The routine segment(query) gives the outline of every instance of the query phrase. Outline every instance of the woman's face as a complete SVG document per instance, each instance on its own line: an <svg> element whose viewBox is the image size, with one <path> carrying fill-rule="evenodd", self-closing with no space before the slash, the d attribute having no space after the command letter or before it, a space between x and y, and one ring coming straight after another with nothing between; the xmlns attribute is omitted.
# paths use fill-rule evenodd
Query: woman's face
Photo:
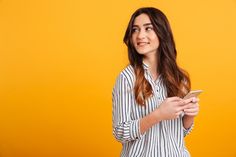
<svg viewBox="0 0 236 157"><path fill-rule="evenodd" d="M138 53L145 56L149 56L154 54L156 53L159 46L159 41L158 37L155 32L153 28L153 26L148 15L146 14L141 14L135 18L134 23L132 29L132 42L135 48Z"/></svg>

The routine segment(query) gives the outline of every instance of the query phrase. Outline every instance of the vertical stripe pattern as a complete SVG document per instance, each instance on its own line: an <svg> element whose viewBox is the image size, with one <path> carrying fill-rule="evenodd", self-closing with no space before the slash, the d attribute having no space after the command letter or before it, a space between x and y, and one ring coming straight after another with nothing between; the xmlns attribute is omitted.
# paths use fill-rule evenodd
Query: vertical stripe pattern
<svg viewBox="0 0 236 157"><path fill-rule="evenodd" d="M144 64L143 65L145 72L145 78L148 80L152 87L153 92L153 96L146 101L146 107L142 107L136 103L133 88L134 88L135 76L133 68L131 65L127 66L120 74L117 78L115 85L112 92L112 114L113 130L113 134L117 141L122 142L122 150L120 156L123 157L190 157L189 153L185 146L184 137L191 131L193 126L187 130L183 127L182 114L179 118L172 120L164 120L153 126L147 131L143 134L140 133L140 119L147 115L158 107L166 97L167 93L166 89L161 79L161 74L156 81L153 80L151 75L148 69L148 65Z"/></svg>

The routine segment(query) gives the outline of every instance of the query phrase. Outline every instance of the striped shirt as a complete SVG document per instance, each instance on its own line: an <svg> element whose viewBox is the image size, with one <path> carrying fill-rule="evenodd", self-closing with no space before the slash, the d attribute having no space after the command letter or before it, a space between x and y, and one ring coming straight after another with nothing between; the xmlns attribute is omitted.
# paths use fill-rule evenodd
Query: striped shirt
<svg viewBox="0 0 236 157"><path fill-rule="evenodd" d="M146 100L146 107L142 107L136 103L133 88L134 88L135 76L133 67L130 65L125 68L120 74L117 78L115 85L112 92L112 101L113 105L112 112L113 130L113 134L118 141L122 143L122 150L120 156L123 157L190 157L189 153L185 146L184 137L191 131L193 126L187 130L183 127L182 114L179 118L171 120L164 120L154 125L148 130L143 134L141 134L140 129L140 119L147 115L158 107L167 96L167 91L163 82L160 74L158 79L154 81L148 69L148 65L143 64L144 72L145 77L151 85L153 92L153 96Z"/></svg>

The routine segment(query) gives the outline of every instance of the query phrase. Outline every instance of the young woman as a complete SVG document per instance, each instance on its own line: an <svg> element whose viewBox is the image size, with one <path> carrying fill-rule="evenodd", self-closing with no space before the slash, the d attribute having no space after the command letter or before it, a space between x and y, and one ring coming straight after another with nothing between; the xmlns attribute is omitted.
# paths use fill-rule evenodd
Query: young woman
<svg viewBox="0 0 236 157"><path fill-rule="evenodd" d="M141 8L134 12L129 23L124 37L124 41L128 48L128 56L130 64L121 72L117 79L112 92L113 112L113 133L116 139L122 143L121 157L189 157L190 155L185 146L184 137L191 131L195 117L199 112L198 98L191 98L184 100L183 98L190 90L190 80L188 74L176 64L176 58L177 53L173 36L169 23L165 15L159 9L149 7L145 8Z"/></svg>

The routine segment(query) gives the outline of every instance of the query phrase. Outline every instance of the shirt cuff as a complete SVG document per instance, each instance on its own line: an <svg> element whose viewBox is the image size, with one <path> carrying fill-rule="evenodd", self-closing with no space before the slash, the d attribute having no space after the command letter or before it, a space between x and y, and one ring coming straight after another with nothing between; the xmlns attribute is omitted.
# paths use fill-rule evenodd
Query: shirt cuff
<svg viewBox="0 0 236 157"><path fill-rule="evenodd" d="M184 136L189 135L187 134L191 134L189 133L193 130L194 124L194 123L191 125L192 126L187 129L183 126Z"/></svg>
<svg viewBox="0 0 236 157"><path fill-rule="evenodd" d="M130 126L130 135L132 140L133 138L133 140L142 138L146 133L146 132L143 134L141 134L140 125L140 120L137 120L133 121L133 122Z"/></svg>

